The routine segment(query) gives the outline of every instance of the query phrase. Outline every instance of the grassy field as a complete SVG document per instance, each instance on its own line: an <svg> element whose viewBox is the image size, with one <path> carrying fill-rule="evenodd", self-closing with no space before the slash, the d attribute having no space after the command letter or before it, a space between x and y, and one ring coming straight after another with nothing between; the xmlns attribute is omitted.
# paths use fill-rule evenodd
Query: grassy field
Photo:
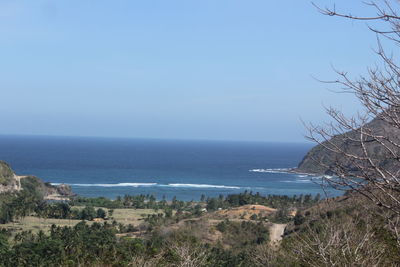
<svg viewBox="0 0 400 267"><path fill-rule="evenodd" d="M51 225L64 226L73 226L80 222L80 220L58 219L46 219L40 218L33 216L27 216L13 223L1 224L0 229L3 228L18 232L19 231L25 231L30 230L33 232L37 232L40 230L47 232L50 230ZM154 210L148 209L114 209L113 215L111 220L107 220L111 223L113 219L114 220L125 225L130 224L136 226L143 222L143 218L147 217L148 214L155 214ZM88 224L92 224L94 221L87 221ZM103 208L108 213L108 209Z"/></svg>
<svg viewBox="0 0 400 267"><path fill-rule="evenodd" d="M155 212L154 210L150 209L114 209L113 216L112 216L114 220L115 220L119 223L126 224L131 224L136 226L143 222L143 218L147 217L147 215L153 214L162 213L162 211ZM107 212L108 214L108 210L104 208Z"/></svg>
<svg viewBox="0 0 400 267"><path fill-rule="evenodd" d="M32 216L27 216L25 217L12 223L2 224L1 223L0 228L4 229L5 228L14 231L18 232L21 231L28 231L37 232L42 229L45 233L49 231L52 224L54 224L58 226L73 226L79 222L81 221L77 220L55 219L45 219Z"/></svg>

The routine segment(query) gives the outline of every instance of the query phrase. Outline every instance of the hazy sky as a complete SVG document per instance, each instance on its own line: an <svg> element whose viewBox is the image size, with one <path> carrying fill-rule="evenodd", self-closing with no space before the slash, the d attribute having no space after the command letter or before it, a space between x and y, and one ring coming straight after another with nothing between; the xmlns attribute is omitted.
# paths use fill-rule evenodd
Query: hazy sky
<svg viewBox="0 0 400 267"><path fill-rule="evenodd" d="M263 0L207 0L85 1L81 0L29 1L0 0L0 134L28 134L208 139L284 141L303 141L304 130L300 120L322 122L328 120L323 111L323 105L334 105L351 114L359 109L351 96L331 93L328 89L335 89L314 80L312 75L322 79L336 79L332 66L357 74L365 72L367 66L375 62L376 58L371 52L375 44L375 36L367 30L365 24L320 15L308 0L269 1ZM337 9L356 13L372 13L359 1L338 0L334 1L314 1L323 5L336 4Z"/></svg>

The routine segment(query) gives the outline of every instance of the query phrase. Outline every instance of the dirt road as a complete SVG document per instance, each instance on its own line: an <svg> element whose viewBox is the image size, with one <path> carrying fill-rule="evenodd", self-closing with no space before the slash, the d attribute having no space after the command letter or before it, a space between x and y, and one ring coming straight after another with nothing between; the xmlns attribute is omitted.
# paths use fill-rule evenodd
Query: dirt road
<svg viewBox="0 0 400 267"><path fill-rule="evenodd" d="M274 224L270 227L269 232L270 230L270 241L271 245L276 245L282 238L282 236L284 232L285 228L287 224Z"/></svg>

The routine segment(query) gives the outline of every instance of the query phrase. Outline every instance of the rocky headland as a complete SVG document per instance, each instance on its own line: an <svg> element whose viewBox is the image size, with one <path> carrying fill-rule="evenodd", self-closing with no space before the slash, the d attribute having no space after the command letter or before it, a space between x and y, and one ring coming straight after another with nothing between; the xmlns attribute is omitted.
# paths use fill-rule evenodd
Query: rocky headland
<svg viewBox="0 0 400 267"><path fill-rule="evenodd" d="M43 198L49 200L66 200L70 197L74 195L71 190L70 186L63 184L55 186L48 183L43 182L40 178L34 176L28 175L24 176L18 175L13 171L9 164L3 161L0 161L0 193L8 193L17 192L29 187L34 187L37 192L42 195Z"/></svg>
<svg viewBox="0 0 400 267"><path fill-rule="evenodd" d="M340 165L348 170L356 172L358 171L354 160L339 153L335 153L329 149L335 146L346 153L360 156L364 154L360 141L352 141L360 139L360 130L355 130L339 135L335 136L328 141L326 141L312 148L305 156L299 164L297 168L293 169L294 172L324 175L322 174L333 175L337 174L335 171L336 166ZM387 170L396 170L400 169L400 160L392 159L388 154L388 150L383 147L375 138L369 137L366 138L364 143L368 156L379 166ZM399 143L400 139L400 129L394 127L387 122L379 118L375 118L364 126L364 128L371 132L371 135L378 136L383 136L389 140ZM398 153L400 153L399 149L392 145L388 144L389 147ZM357 162L357 164L362 164L364 163Z"/></svg>

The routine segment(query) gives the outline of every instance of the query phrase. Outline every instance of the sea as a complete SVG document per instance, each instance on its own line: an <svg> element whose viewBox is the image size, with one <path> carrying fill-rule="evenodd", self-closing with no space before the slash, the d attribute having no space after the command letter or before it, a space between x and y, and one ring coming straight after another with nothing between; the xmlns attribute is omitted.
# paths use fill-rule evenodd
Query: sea
<svg viewBox="0 0 400 267"><path fill-rule="evenodd" d="M342 193L321 187L321 177L287 172L291 168L296 167L313 144L303 143L236 142L232 141L205 141L113 138L79 137L29 136L8 136L0 136L0 160L7 161L18 175L33 175L53 184L69 184L75 194L87 197L96 197L100 196L114 199L118 196L144 194L152 194L158 199L171 199L175 196L178 200L199 200L202 195L213 197L221 195L235 194L247 191L264 195L273 194L281 195L320 194L324 197L333 197Z"/></svg>

